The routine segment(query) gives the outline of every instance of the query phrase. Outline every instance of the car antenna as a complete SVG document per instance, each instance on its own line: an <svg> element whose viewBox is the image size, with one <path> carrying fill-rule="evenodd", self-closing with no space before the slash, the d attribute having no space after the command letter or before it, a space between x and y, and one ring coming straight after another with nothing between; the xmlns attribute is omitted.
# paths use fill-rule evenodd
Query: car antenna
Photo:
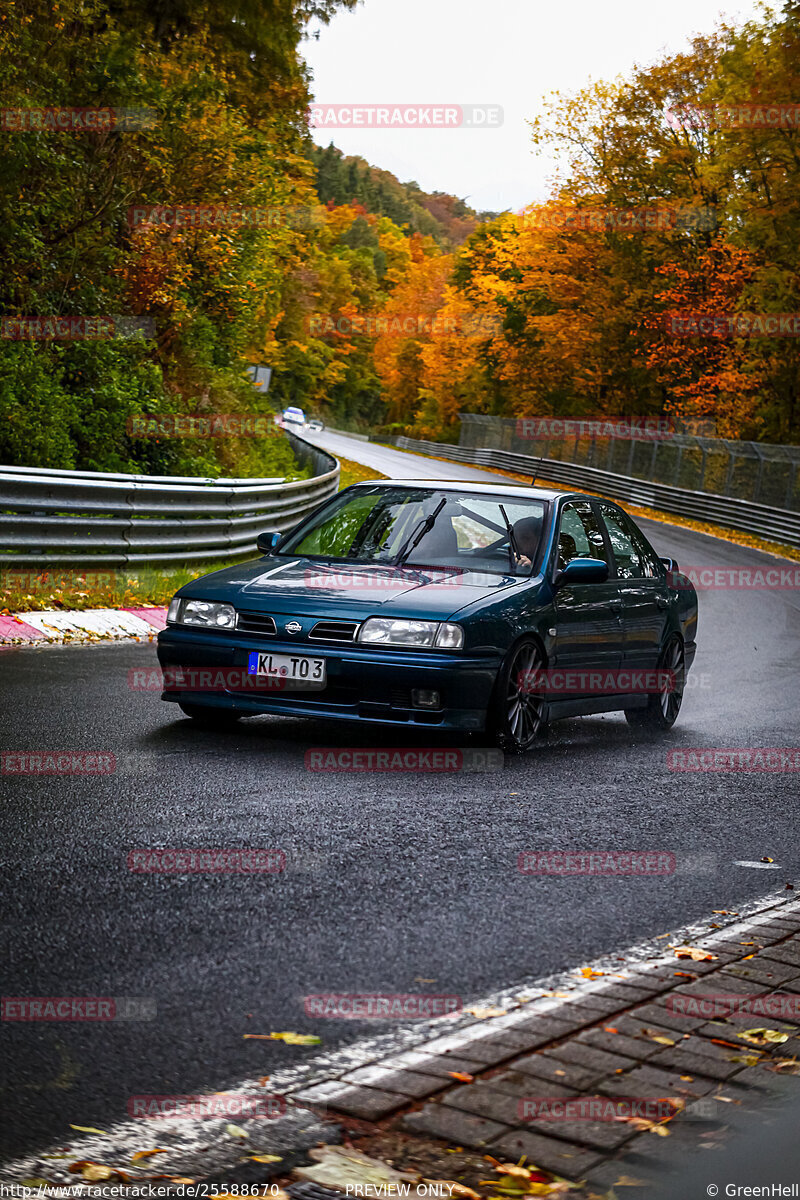
<svg viewBox="0 0 800 1200"><path fill-rule="evenodd" d="M536 461L533 473L530 482L530 486L536 486L537 477L543 458L541 457Z"/></svg>

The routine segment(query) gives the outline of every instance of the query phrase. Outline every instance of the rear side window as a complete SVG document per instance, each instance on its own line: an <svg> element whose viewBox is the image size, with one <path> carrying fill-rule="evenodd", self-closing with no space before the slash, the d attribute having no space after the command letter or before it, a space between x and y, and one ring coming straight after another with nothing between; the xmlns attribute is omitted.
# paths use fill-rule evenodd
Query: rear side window
<svg viewBox="0 0 800 1200"><path fill-rule="evenodd" d="M575 558L596 558L608 563L608 558L602 532L596 516L589 502L577 501L566 504L562 510L559 531L557 566L559 570L564 568L568 562Z"/></svg>
<svg viewBox="0 0 800 1200"><path fill-rule="evenodd" d="M604 504L599 504L610 540L618 578L623 579L634 579L646 577L645 562L638 540L633 538L630 526L621 512Z"/></svg>

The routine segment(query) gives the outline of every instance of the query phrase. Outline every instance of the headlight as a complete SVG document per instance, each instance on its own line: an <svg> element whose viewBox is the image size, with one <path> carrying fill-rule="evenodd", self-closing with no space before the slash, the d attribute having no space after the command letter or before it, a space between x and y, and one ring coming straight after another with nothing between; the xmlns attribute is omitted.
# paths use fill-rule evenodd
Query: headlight
<svg viewBox="0 0 800 1200"><path fill-rule="evenodd" d="M463 646L464 636L462 627L453 623L404 619L370 618L362 624L358 636L358 641L364 644L379 645L389 645L416 648L430 648L457 649Z"/></svg>
<svg viewBox="0 0 800 1200"><path fill-rule="evenodd" d="M236 624L236 610L229 604L179 598L175 596L168 607L167 622L208 628L233 629Z"/></svg>

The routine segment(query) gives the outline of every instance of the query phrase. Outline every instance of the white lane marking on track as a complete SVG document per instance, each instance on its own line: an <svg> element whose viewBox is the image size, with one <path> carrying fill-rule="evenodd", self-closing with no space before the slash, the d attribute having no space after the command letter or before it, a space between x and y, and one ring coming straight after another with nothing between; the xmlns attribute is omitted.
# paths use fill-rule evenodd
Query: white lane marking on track
<svg viewBox="0 0 800 1200"><path fill-rule="evenodd" d="M741 860L734 860L733 865L747 868L758 869L781 869L780 864Z"/></svg>
<svg viewBox="0 0 800 1200"><path fill-rule="evenodd" d="M165 1155L159 1166L166 1173L216 1177L241 1162L243 1151L226 1132L226 1119L159 1119L154 1123L133 1119L109 1127L107 1136L76 1139L67 1136L43 1151L7 1164L5 1183L16 1182L30 1176L49 1176L52 1184L75 1183L75 1176L68 1173L69 1162L79 1159L125 1164L148 1136L175 1146L175 1157ZM335 1080L361 1066L412 1049L441 1035L458 1036L485 1026L485 1037L493 1032L490 1021L466 1020L459 1015L408 1025L312 1059L300 1065L272 1072L265 1088L255 1076L224 1088L227 1095L280 1094L289 1097L318 1083ZM551 1013L566 1004L600 991L623 972L676 966L674 954L664 952L664 935L610 953L585 965L610 977L606 981L582 979L580 963L556 975L514 985L474 1002L475 1007L511 1009L503 1024L512 1024L515 1016L523 1021L532 1013ZM752 933L778 913L798 911L800 900L786 902L783 890L741 906L731 922L717 928L721 914L713 914L665 935L673 944L697 944L698 938L706 948ZM243 1120L251 1135L245 1152L281 1153L282 1148L291 1147L293 1135L310 1133L324 1141L325 1127L308 1111L291 1106L286 1116L276 1120ZM70 1158L57 1163L41 1155L63 1153L63 1145L70 1144ZM223 1090L215 1085L202 1089L204 1096ZM566 1001L553 992L569 992Z"/></svg>

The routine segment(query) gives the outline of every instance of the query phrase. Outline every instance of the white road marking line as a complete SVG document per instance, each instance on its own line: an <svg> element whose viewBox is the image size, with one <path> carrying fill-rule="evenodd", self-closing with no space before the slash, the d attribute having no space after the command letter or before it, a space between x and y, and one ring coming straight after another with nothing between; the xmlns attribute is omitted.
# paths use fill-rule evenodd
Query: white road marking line
<svg viewBox="0 0 800 1200"><path fill-rule="evenodd" d="M734 860L733 865L747 868L758 869L781 869L780 864L741 860Z"/></svg>
<svg viewBox="0 0 800 1200"><path fill-rule="evenodd" d="M323 1141L324 1127L307 1111L291 1106L285 1117L274 1120L241 1120L251 1133L248 1144L232 1144L224 1118L144 1121L132 1119L109 1127L107 1137L70 1138L67 1127L61 1140L40 1152L7 1164L5 1183L16 1182L30 1176L49 1177L52 1183L75 1183L75 1176L68 1173L68 1163L80 1158L123 1166L148 1139L175 1146L175 1153L163 1157L158 1165L162 1171L201 1178L213 1173L216 1177L237 1165L246 1154L258 1152L281 1153L281 1147L291 1146L293 1136L310 1134ZM584 980L580 964L555 975L515 985L474 1002L476 1006L519 1010L521 1020L533 1013L549 1013L597 992L626 972L680 967L682 963L664 949L666 940L678 945L701 943L712 952L717 942L728 942L753 933L776 914L798 911L800 900L786 901L783 890L742 906L730 923L720 925L721 914L713 914L663 936L612 952L584 966L610 977L604 980ZM319 1083L333 1081L357 1068L414 1048L439 1036L474 1038L483 1026L486 1037L495 1032L490 1021L468 1020L455 1016L414 1023L314 1058L296 1066L271 1072L266 1088L254 1077L223 1088L215 1084L200 1090L204 1096L220 1090L232 1095L283 1094L291 1101L292 1095ZM54 1162L41 1155L62 1153L68 1143L71 1158ZM547 994L568 992L568 1000ZM135 1168L124 1166L133 1180Z"/></svg>

